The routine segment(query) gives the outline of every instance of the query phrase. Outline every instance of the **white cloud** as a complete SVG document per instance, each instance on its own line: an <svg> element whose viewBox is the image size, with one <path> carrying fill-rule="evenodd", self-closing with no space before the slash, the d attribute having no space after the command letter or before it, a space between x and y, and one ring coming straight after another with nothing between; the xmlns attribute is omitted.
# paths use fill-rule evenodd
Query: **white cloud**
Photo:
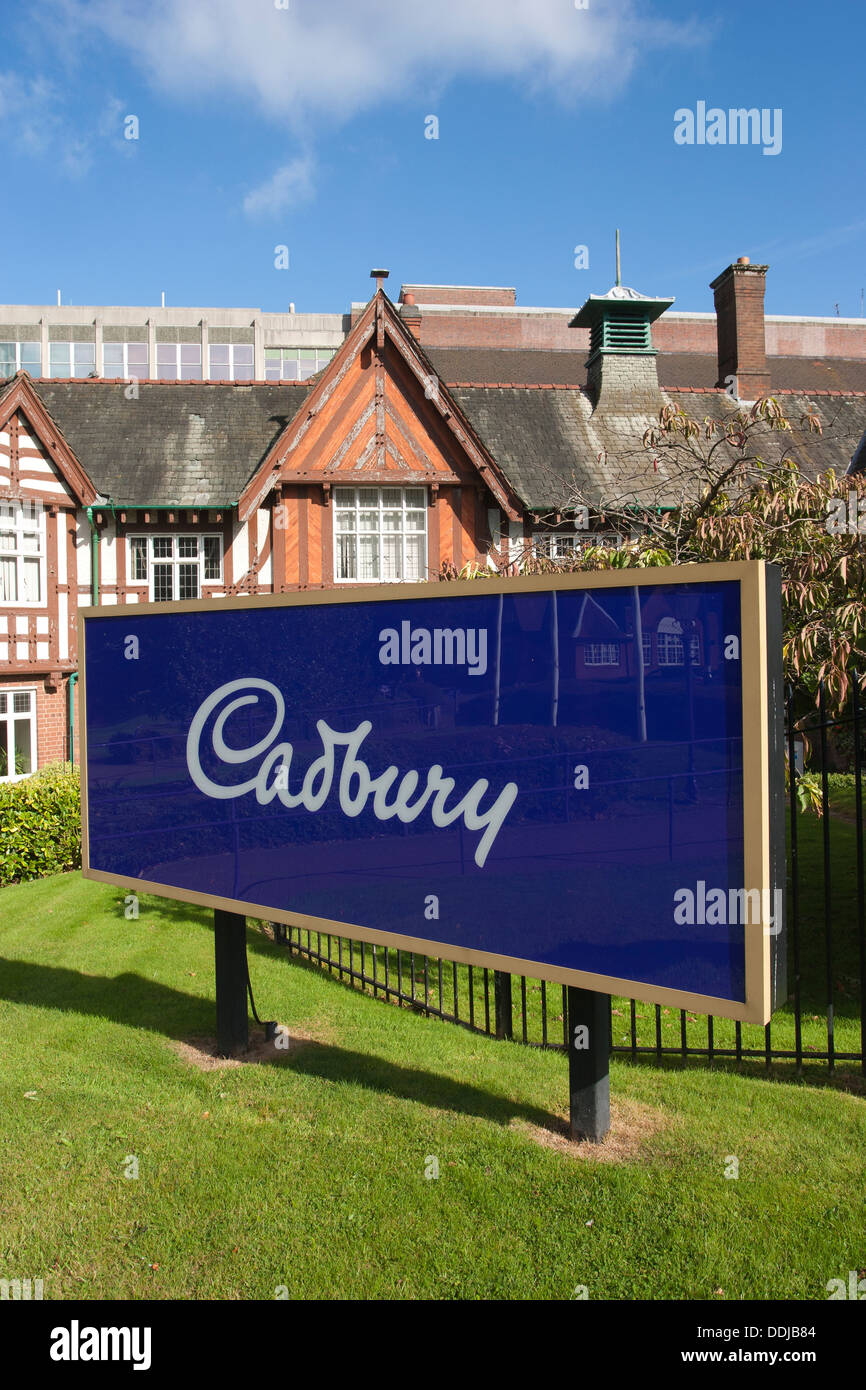
<svg viewBox="0 0 866 1390"><path fill-rule="evenodd" d="M247 194L243 203L244 213L253 217L266 215L275 216L289 208L310 200L313 195L313 163L310 156L299 157L276 170L272 177Z"/></svg>
<svg viewBox="0 0 866 1390"><path fill-rule="evenodd" d="M32 156L46 158L71 177L78 178L87 173L93 162L90 138L72 120L61 96L52 83L38 77L25 79L13 72L0 72L0 139L13 148L19 147Z"/></svg>
<svg viewBox="0 0 866 1390"><path fill-rule="evenodd" d="M344 120L379 103L426 90L463 75L513 79L535 92L547 92L565 101L586 95L607 95L624 85L639 60L655 49L694 43L699 30L650 17L639 0L591 0L589 9L576 9L570 0L290 0L288 9L279 9L269 0L153 0L146 6L135 0L69 0L67 17L82 30L95 27L131 55L159 87L177 97L234 95L255 102L264 113L310 131L313 120Z"/></svg>

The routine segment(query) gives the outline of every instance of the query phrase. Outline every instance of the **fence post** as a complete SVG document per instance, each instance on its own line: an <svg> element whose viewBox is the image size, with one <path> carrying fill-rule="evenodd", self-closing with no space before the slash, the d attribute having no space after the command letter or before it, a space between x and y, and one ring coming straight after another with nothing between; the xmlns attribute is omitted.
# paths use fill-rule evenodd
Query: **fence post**
<svg viewBox="0 0 866 1390"><path fill-rule="evenodd" d="M513 1023L511 977L509 973L497 970L494 973L495 1023L495 1036L499 1039L513 1040Z"/></svg>

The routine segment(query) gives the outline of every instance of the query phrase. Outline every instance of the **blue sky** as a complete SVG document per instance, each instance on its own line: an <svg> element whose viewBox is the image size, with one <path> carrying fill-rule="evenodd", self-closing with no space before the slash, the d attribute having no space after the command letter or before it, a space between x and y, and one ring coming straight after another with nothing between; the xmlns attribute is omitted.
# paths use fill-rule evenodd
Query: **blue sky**
<svg viewBox="0 0 866 1390"><path fill-rule="evenodd" d="M699 3L695 0L553 0L177 0L60 0L37 8L1 0L5 61L0 63L0 118L8 196L0 230L4 302L72 304L159 304L251 306L267 310L338 311L370 294L369 268L387 265L394 298L402 281L514 285L521 305L578 305L614 282L614 227L622 228L624 282L690 310L711 310L710 279L740 254L768 264L767 312L859 316L866 279L862 84L866 21L856 0ZM676 144L674 112L705 107L782 110L782 150L771 156L760 145ZM589 269L575 269L574 247L588 247ZM274 268L278 245L289 247L289 269ZM138 139L123 138L128 116L138 118ZM438 119L438 139L425 138L429 115Z"/></svg>

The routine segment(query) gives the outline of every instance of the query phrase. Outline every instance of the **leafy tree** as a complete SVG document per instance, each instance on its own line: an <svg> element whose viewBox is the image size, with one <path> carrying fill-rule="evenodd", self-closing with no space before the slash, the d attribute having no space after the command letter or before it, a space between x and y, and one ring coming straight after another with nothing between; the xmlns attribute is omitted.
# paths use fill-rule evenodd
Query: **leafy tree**
<svg viewBox="0 0 866 1390"><path fill-rule="evenodd" d="M601 521L631 538L623 548L614 550L589 544L565 559L553 561L525 556L519 566L523 572L576 571L759 558L778 564L782 569L785 674L801 699L815 700L822 679L829 712L841 712L847 704L856 671L861 689L866 689L866 516L857 521L859 503L866 513L866 488L857 476L837 477L831 469L811 481L784 448L794 428L772 396L720 419L693 420L684 410L666 404L640 443L643 456L632 478L623 475L619 495L605 505ZM663 482L666 497L680 493L675 505L635 504L637 478L645 485L648 454ZM822 422L813 411L801 416L800 429L822 435ZM561 509L572 509L591 501L575 487ZM782 437L778 457L770 459L778 435Z"/></svg>

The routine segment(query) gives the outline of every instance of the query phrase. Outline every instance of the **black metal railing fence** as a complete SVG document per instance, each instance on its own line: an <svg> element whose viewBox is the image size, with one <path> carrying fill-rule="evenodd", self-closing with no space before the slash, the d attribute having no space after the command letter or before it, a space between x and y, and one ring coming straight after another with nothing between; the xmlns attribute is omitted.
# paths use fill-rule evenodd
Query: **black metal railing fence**
<svg viewBox="0 0 866 1390"><path fill-rule="evenodd" d="M788 1001L763 1028L612 996L610 1009L612 1053L634 1057L731 1059L794 1062L799 1070L807 1062L859 1064L866 1073L866 893L864 889L863 776L866 709L855 680L846 712L830 718L822 686L814 714L796 720L792 694L788 693L786 717L788 827L787 862ZM478 1032L539 1047L567 1050L566 986L292 927L272 923L275 936L293 955L378 998ZM833 762L853 767L853 775L834 779Z"/></svg>

